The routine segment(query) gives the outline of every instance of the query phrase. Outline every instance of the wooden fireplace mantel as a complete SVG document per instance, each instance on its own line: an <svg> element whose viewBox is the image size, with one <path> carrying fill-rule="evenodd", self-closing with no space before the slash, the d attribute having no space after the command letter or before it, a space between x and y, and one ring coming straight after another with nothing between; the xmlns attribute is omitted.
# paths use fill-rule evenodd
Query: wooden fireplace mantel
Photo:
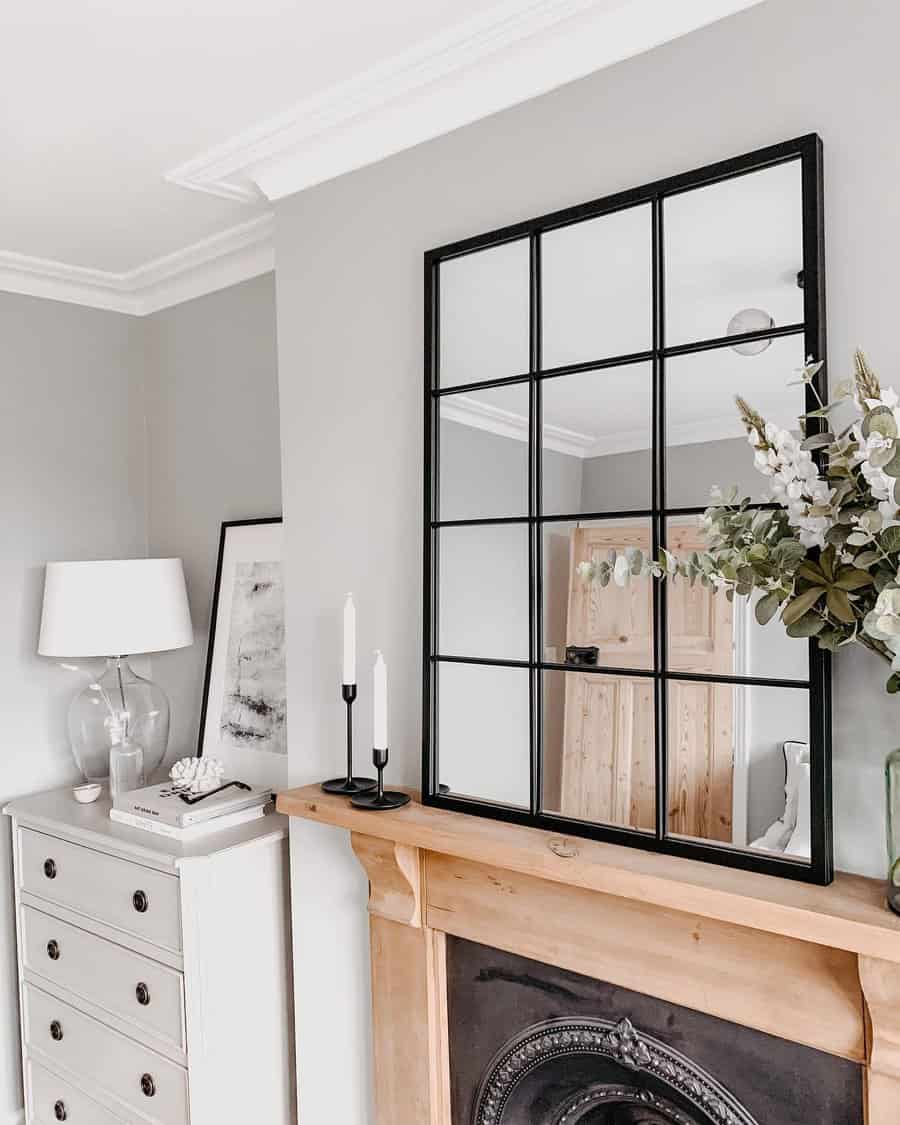
<svg viewBox="0 0 900 1125"><path fill-rule="evenodd" d="M830 887L820 887L470 816L416 803L391 813L367 813L313 786L279 794L278 811L350 831L354 851L369 876L376 1101L379 1125L450 1125L444 943L447 933L578 972L860 1062L866 1066L868 1125L900 1125L900 919L887 910L882 882L840 873Z"/></svg>

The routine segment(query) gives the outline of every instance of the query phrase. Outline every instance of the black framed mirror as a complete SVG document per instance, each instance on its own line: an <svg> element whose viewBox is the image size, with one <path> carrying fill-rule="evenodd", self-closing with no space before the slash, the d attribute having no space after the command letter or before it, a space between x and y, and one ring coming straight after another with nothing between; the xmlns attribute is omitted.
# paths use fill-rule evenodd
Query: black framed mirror
<svg viewBox="0 0 900 1125"><path fill-rule="evenodd" d="M583 580L583 565L630 549L686 555L704 548L699 520L714 486L736 486L757 506L766 507L765 489L732 399L738 393L785 426L827 395L824 367L812 387L790 384L807 356L825 358L822 151L819 137L811 135L430 251L425 256L425 551L423 800L428 804L819 883L831 880L830 660L812 643L788 638L777 621L760 627L747 599L728 600L702 585L647 579L604 585Z"/></svg>

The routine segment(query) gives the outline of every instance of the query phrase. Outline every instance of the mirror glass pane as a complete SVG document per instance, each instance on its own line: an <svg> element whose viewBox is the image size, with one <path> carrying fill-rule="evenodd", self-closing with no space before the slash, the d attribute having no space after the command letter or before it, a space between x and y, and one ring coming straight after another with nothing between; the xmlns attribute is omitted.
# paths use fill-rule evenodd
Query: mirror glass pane
<svg viewBox="0 0 900 1125"><path fill-rule="evenodd" d="M542 299L542 365L545 369L649 350L652 330L651 249L651 206L641 205L545 233L541 241Z"/></svg>
<svg viewBox="0 0 900 1125"><path fill-rule="evenodd" d="M449 520L528 516L528 471L529 385L525 383L441 396L439 400L440 519Z"/></svg>
<svg viewBox="0 0 900 1125"><path fill-rule="evenodd" d="M667 347L761 328L799 323L803 320L803 291L797 277L803 267L801 162L797 160L668 197L664 201L665 277L666 286L665 325Z"/></svg>
<svg viewBox="0 0 900 1125"><path fill-rule="evenodd" d="M444 527L438 533L439 599L439 629L437 651L440 655L526 661L529 656L529 572L528 529L526 524Z"/></svg>
<svg viewBox="0 0 900 1125"><path fill-rule="evenodd" d="M544 514L649 509L651 501L651 476L652 370L650 364L644 363L566 375L541 380L542 410L542 506Z"/></svg>
<svg viewBox="0 0 900 1125"><path fill-rule="evenodd" d="M809 862L810 850L809 694L806 690L753 685L737 685L672 680L668 685L668 834Z"/></svg>
<svg viewBox="0 0 900 1125"><path fill-rule="evenodd" d="M655 763L654 688L652 678L612 676L590 671L542 671L544 750L543 781L543 811L583 820L652 832L655 827Z"/></svg>
<svg viewBox="0 0 900 1125"><path fill-rule="evenodd" d="M553 663L610 668L652 669L653 665L653 614L652 579L625 575L620 572L604 585L601 571L607 566L611 549L623 557L632 548L649 554L652 545L649 519L597 521L549 522L543 525L543 631L544 661ZM582 564L591 564L593 573L585 573Z"/></svg>
<svg viewBox="0 0 900 1125"><path fill-rule="evenodd" d="M439 333L440 385L446 387L525 374L529 369L530 333L530 250L528 240L519 240L442 262L439 268L440 329Z"/></svg>
<svg viewBox="0 0 900 1125"><path fill-rule="evenodd" d="M769 480L754 467L754 455L735 404L735 396L740 395L762 416L782 428L797 430L799 417L805 411L805 388L788 385L798 379L798 370L804 363L802 335L774 339L766 350L752 357L739 355L728 346L666 359L666 504L668 508L703 507L709 504L711 488L716 484L725 490L737 484L740 494L760 503L767 498Z"/></svg>
<svg viewBox="0 0 900 1125"><path fill-rule="evenodd" d="M437 667L438 691L438 731L439 783L448 786L452 794L514 806L529 807L530 801L529 672L525 669L440 662Z"/></svg>
<svg viewBox="0 0 900 1125"><path fill-rule="evenodd" d="M683 579L667 581L666 608L668 619L668 666L670 670L709 675L731 675L760 678L807 681L809 677L809 646L808 641L789 637L777 617L761 627L753 610L762 593L756 591L750 599L737 597L730 603L723 593ZM697 519L688 517L666 522L667 549L682 559L706 549L706 542Z"/></svg>

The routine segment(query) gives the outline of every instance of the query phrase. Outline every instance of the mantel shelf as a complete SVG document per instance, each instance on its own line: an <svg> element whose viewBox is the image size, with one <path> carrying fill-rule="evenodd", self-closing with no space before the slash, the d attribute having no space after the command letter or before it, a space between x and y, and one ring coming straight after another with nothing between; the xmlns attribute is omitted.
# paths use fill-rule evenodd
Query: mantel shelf
<svg viewBox="0 0 900 1125"><path fill-rule="evenodd" d="M353 808L345 799L323 793L317 785L282 792L276 801L279 812L345 829L359 834L623 898L692 914L893 962L900 963L900 919L886 907L884 883L839 872L831 886L821 887L575 837L566 837L566 855L557 854L561 835L413 803L394 812L373 813Z"/></svg>

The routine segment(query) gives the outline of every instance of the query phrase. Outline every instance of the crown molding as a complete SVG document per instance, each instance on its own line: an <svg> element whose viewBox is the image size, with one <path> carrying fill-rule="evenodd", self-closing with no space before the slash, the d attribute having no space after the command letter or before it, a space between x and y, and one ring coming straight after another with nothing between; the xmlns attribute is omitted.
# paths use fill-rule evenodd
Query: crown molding
<svg viewBox="0 0 900 1125"><path fill-rule="evenodd" d="M117 272L92 269L0 250L0 290L87 306L140 317L274 270L273 214L266 213L165 256L152 260L130 271Z"/></svg>
<svg viewBox="0 0 900 1125"><path fill-rule="evenodd" d="M503 0L485 11L345 81L329 87L169 172L164 179L188 189L258 207L451 131L756 4L763 0L548 0ZM270 212L127 272L110 272L0 250L0 289L141 316L274 269L273 216Z"/></svg>
<svg viewBox="0 0 900 1125"><path fill-rule="evenodd" d="M274 215L268 212L165 256L148 262L127 274L128 283L139 296L141 306L139 315L145 315L235 284L273 270L275 266L274 237Z"/></svg>
<svg viewBox="0 0 900 1125"><path fill-rule="evenodd" d="M542 428L542 449L585 460L600 457L647 450L650 446L648 429L621 430L599 435L576 431L545 423ZM452 422L525 443L529 436L529 422L526 416L497 407L463 394L442 396L440 403L440 420ZM729 415L706 418L668 426L666 444L670 447L746 437L743 427L736 415Z"/></svg>
<svg viewBox="0 0 900 1125"><path fill-rule="evenodd" d="M381 159L522 102L756 4L762 0L574 0L504 0L485 11L345 81L330 86L170 171L165 179L183 187L231 199L258 203L261 195L273 201Z"/></svg>

